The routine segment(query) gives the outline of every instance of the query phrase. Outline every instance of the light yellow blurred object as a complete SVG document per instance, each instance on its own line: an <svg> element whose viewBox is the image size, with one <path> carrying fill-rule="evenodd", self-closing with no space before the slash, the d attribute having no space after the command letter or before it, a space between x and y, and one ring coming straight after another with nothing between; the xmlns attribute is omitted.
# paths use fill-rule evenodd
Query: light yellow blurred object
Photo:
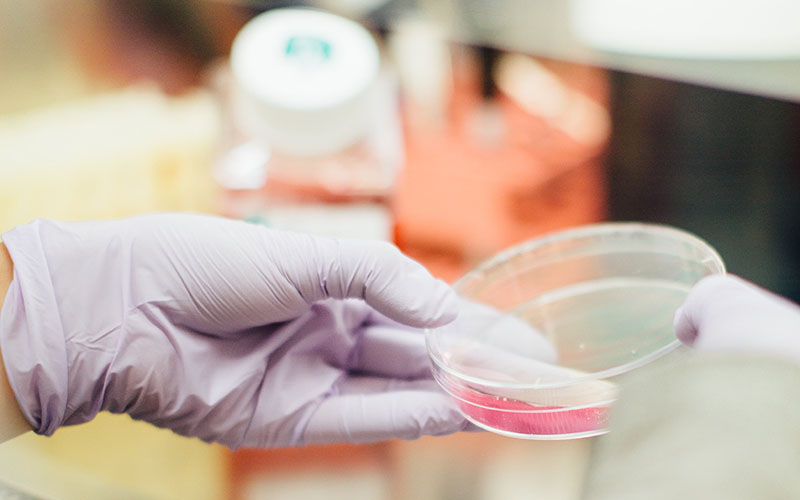
<svg viewBox="0 0 800 500"><path fill-rule="evenodd" d="M134 499L141 500L216 500L225 498L226 486L225 449L217 445L208 445L197 440L182 438L168 431L156 428L123 415L113 415L102 413L93 421L82 426L62 428L51 437L43 437L30 433L0 445L0 480L8 481L36 493L64 500L108 499L123 500Z"/></svg>
<svg viewBox="0 0 800 500"><path fill-rule="evenodd" d="M0 231L42 216L64 219L88 219L122 217L145 212L174 210L209 211L214 207L214 185L209 173L209 164L218 139L219 122L212 97L202 92L179 98L167 98L155 88L136 87L35 112L0 119Z"/></svg>
<svg viewBox="0 0 800 500"><path fill-rule="evenodd" d="M563 84L557 76L532 57L517 53L505 54L500 60L496 72L498 87L528 112L545 120L552 126L566 134L576 141L589 147L594 147L606 141L610 133L610 117L605 108L587 96Z"/></svg>
<svg viewBox="0 0 800 500"><path fill-rule="evenodd" d="M216 201L210 163L216 151L219 134L219 120L212 96L201 91L182 97L167 97L154 87L135 87L38 111L0 119L0 232L42 216L65 220L113 218L157 211L213 211ZM206 500L225 498L225 449L182 437L123 416L103 414L88 424L61 429L49 439L31 433L0 445L0 478L63 500L107 498L183 499Z"/></svg>

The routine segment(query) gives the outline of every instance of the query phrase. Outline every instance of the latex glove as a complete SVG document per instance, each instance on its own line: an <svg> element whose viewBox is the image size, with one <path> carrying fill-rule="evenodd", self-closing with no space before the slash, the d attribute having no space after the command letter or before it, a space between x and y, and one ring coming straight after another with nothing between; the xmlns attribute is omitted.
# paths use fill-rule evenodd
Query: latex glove
<svg viewBox="0 0 800 500"><path fill-rule="evenodd" d="M25 415L38 433L49 435L61 426L87 422L100 411L121 412L182 434L235 447L272 447L335 442L363 442L455 432L466 425L453 403L432 381L422 333L410 327L438 326L453 320L459 310L452 290L389 244L331 239L279 231L215 217L170 214L139 217L118 221L64 223L40 219L3 235L14 262L14 276L0 316L0 344L12 387Z"/></svg>
<svg viewBox="0 0 800 500"><path fill-rule="evenodd" d="M769 292L735 276L713 275L703 279L695 285L675 317L675 332L681 341L702 351L714 352L719 351L752 352L777 356L800 362L800 307L784 298Z"/></svg>

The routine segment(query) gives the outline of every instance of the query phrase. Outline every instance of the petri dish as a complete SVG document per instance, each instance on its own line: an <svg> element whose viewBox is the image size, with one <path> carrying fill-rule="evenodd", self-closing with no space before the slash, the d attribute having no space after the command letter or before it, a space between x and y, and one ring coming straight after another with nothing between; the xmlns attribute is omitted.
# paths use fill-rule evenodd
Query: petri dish
<svg viewBox="0 0 800 500"><path fill-rule="evenodd" d="M619 381L638 368L662 359L675 357L680 345L673 332L673 316L692 286L704 276L725 272L724 263L716 251L700 238L679 229L660 225L624 222L589 225L552 234L523 243L504 251L477 266L453 285L463 300L473 302L456 321L444 327L426 330L426 341L434 376L443 389L454 397L464 415L476 425L496 433L527 439L567 439L594 436L607 432L608 411L617 397Z"/></svg>

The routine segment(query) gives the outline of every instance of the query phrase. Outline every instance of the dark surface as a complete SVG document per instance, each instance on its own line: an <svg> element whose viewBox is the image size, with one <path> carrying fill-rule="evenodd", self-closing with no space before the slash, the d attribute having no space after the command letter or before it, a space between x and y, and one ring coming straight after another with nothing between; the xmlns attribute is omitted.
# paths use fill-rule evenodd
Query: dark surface
<svg viewBox="0 0 800 500"><path fill-rule="evenodd" d="M613 220L640 220L670 224L695 233L717 249L731 272L795 300L800 300L800 104L623 73L611 73L611 110L614 129L609 156L610 213Z"/></svg>

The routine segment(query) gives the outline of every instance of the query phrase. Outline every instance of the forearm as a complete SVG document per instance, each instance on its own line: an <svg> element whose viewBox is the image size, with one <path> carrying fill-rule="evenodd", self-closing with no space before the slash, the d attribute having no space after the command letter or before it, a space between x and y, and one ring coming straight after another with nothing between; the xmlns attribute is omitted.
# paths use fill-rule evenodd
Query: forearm
<svg viewBox="0 0 800 500"><path fill-rule="evenodd" d="M0 345L0 443L31 430L32 428L23 415L20 409L16 398L9 384L2 356L9 353L3 353ZM0 241L0 312L2 309L6 294L13 279L13 262L4 244Z"/></svg>

